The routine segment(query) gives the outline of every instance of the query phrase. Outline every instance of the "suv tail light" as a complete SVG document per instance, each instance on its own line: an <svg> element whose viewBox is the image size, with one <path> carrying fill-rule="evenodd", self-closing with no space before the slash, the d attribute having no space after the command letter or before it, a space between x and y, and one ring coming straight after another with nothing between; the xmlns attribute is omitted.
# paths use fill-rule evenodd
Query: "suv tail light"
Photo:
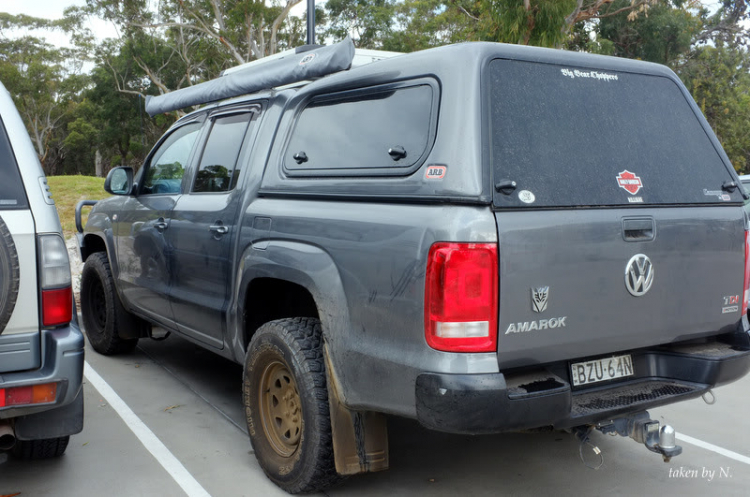
<svg viewBox="0 0 750 497"><path fill-rule="evenodd" d="M428 345L434 349L453 352L491 352L497 349L498 275L497 244L459 243L438 242L432 245L428 255L425 295L425 334Z"/></svg>
<svg viewBox="0 0 750 497"><path fill-rule="evenodd" d="M69 323L72 318L72 299L71 276L67 249L61 237L57 235L39 235L41 299L42 305L42 320L43 326L48 327L63 325Z"/></svg>
<svg viewBox="0 0 750 497"><path fill-rule="evenodd" d="M747 313L748 309L748 302L750 299L750 231L745 231L745 256L744 279L744 292L743 299L742 312L741 316L743 316Z"/></svg>
<svg viewBox="0 0 750 497"><path fill-rule="evenodd" d="M0 407L4 407L50 403L56 401L57 391L57 383L48 383L30 386L26 386L6 388L0 388Z"/></svg>

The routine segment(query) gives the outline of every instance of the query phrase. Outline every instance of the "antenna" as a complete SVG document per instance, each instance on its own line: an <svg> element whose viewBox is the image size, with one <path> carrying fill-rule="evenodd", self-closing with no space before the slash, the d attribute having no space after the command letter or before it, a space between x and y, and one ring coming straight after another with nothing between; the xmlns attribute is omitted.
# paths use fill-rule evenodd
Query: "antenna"
<svg viewBox="0 0 750 497"><path fill-rule="evenodd" d="M307 45L315 45L315 0L307 0Z"/></svg>

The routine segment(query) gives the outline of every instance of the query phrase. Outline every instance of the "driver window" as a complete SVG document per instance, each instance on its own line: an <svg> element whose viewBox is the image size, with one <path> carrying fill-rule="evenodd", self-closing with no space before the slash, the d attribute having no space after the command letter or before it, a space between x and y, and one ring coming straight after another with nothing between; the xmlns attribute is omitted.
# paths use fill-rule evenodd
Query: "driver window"
<svg viewBox="0 0 750 497"><path fill-rule="evenodd" d="M165 140L153 155L146 173L141 190L141 194L175 194L180 193L182 179L190 154L198 136L202 123L191 123L176 130Z"/></svg>

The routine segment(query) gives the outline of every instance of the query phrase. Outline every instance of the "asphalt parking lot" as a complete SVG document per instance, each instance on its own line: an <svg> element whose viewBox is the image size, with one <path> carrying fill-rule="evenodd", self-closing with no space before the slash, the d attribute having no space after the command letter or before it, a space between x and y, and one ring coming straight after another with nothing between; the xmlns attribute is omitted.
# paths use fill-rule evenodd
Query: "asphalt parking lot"
<svg viewBox="0 0 750 497"><path fill-rule="evenodd" d="M240 397L241 367L174 336L161 343L143 339L133 355L111 358L87 350L85 389L85 430L72 438L66 454L60 459L29 463L0 456L0 496L201 496L250 496L285 495L266 479L254 459L245 428ZM599 470L588 469L579 459L579 442L571 435L563 433L512 434L478 437L449 435L427 431L413 421L389 418L391 469L385 472L353 477L326 493L331 496L458 495L698 495L747 495L750 484L750 422L750 377L716 390L716 405L709 405L699 399L651 411L655 418L675 426L685 452L668 464L631 440L594 433L591 441L603 451L604 463ZM587 462L598 463L592 451L586 448Z"/></svg>

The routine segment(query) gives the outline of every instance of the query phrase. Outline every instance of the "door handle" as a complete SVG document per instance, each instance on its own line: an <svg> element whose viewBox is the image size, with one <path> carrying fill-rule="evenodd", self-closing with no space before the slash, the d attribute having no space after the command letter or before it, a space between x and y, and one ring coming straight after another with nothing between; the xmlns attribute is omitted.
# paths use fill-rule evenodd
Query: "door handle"
<svg viewBox="0 0 750 497"><path fill-rule="evenodd" d="M623 237L625 241L634 241L638 242L643 241L650 241L655 239L655 223L653 218L631 218L622 220L622 227Z"/></svg>
<svg viewBox="0 0 750 497"><path fill-rule="evenodd" d="M228 233L229 232L229 228L221 223L220 221L219 224L209 226L209 230L217 235L223 235Z"/></svg>
<svg viewBox="0 0 750 497"><path fill-rule="evenodd" d="M165 218L160 218L154 223L154 227L160 232L163 232L168 227L168 223L163 219Z"/></svg>

